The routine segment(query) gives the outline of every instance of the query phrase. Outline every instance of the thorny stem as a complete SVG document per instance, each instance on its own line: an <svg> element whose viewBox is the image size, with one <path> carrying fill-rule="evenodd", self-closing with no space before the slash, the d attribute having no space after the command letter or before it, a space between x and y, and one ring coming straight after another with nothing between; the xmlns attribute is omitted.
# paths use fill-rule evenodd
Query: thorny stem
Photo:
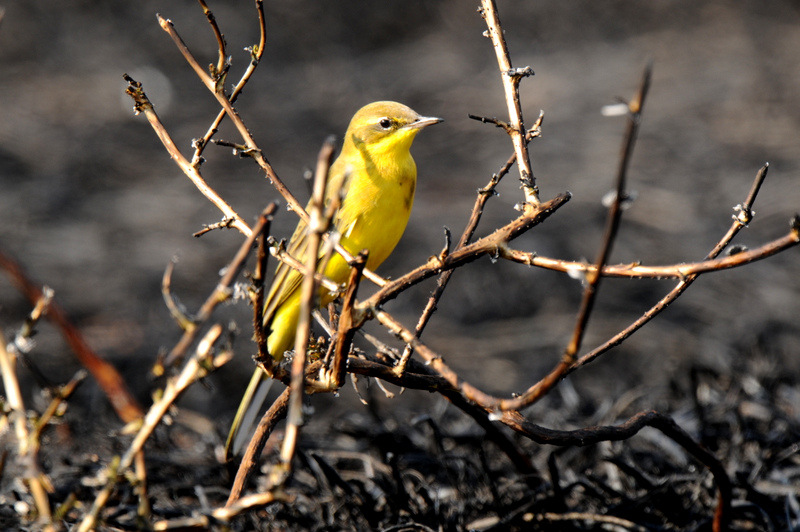
<svg viewBox="0 0 800 532"><path fill-rule="evenodd" d="M319 153L309 213L309 222L307 228L306 264L301 289L299 317L295 339L295 354L292 360L290 394L286 432L281 449L281 464L273 469L271 480L272 485L280 485L290 470L296 447L300 428L303 422L302 405L305 383L305 376L308 340L310 332L312 310L317 306L315 302L318 294L316 276L322 235L328 230L333 213L326 217L324 200L328 179L328 175L334 152L334 141L328 138Z"/></svg>
<svg viewBox="0 0 800 532"><path fill-rule="evenodd" d="M263 232L268 231L268 226L277 207L276 203L272 203L262 212L255 226L246 240L239 249L236 255L213 291L203 304L192 321L186 325L183 336L166 357L163 364L169 366L182 358L185 352L194 340L202 324L210 318L211 314L218 304L228 299L231 294L230 286L241 271L247 258L251 251L256 238Z"/></svg>
<svg viewBox="0 0 800 532"><path fill-rule="evenodd" d="M519 84L522 78L534 74L529 66L522 69L514 69L511 64L509 52L505 40L494 0L481 0L481 6L479 10L487 25L488 36L492 41L501 75L510 121L508 132L511 137L515 150L520 176L520 180L527 205L534 206L539 204L538 191L530 161L527 145L519 95Z"/></svg>
<svg viewBox="0 0 800 532"><path fill-rule="evenodd" d="M619 344L651 320L680 296L696 279L703 271L715 271L722 268L742 265L765 257L783 250L800 242L800 233L794 229L785 237L779 240L787 240L786 245L780 245L775 241L755 250L740 253L718 260L714 260L730 243L738 233L742 229L751 221L753 214L752 207L768 172L769 164L767 163L758 171L747 197L738 210L739 214L732 216L734 220L726 233L708 254L706 263L716 263L717 267L704 270L699 268L686 274L674 288L656 304L635 321L603 344L578 359L570 368L569 373L590 362L607 351ZM745 262L736 262L740 259L752 259ZM753 251L761 253L753 255Z"/></svg>
<svg viewBox="0 0 800 532"><path fill-rule="evenodd" d="M628 125L623 145L617 177L616 195L609 212L604 240L593 271L587 275L581 305L572 336L561 360L549 374L518 397L505 403L504 409L518 410L536 402L561 380L568 369L574 362L582 341L602 277L599 273L607 262L618 230L622 211L621 205L625 197L625 189L627 173L640 122L641 115L651 79L651 69L649 65L645 68L637 95L628 103L629 113Z"/></svg>
<svg viewBox="0 0 800 532"><path fill-rule="evenodd" d="M508 172L516 160L516 153L514 153L497 173L493 175L485 187L478 189L478 193L467 224L455 249L460 249L467 245L472 238L482 216L485 205L489 199L496 194L495 190L500 181ZM454 271L453 269L448 269L439 276L436 288L429 298L418 320L415 330L415 336L419 338L434 312ZM394 370L401 376L413 352L413 348L407 343L400 358ZM535 124L526 135L526 141L539 136L544 116L541 112Z"/></svg>
<svg viewBox="0 0 800 532"><path fill-rule="evenodd" d="M741 251L723 257L711 258L701 261L667 265L657 265L649 266L636 263L609 265L604 266L601 271L601 277L666 279L675 278L682 280L705 273L725 270L741 266L764 259L797 245L798 241L797 233L791 229L788 233L756 248ZM532 266L540 267L555 271L568 272L583 275L594 274L598 271L597 266L575 261L567 261L539 256L531 252L524 252L501 246L499 250L499 258Z"/></svg>

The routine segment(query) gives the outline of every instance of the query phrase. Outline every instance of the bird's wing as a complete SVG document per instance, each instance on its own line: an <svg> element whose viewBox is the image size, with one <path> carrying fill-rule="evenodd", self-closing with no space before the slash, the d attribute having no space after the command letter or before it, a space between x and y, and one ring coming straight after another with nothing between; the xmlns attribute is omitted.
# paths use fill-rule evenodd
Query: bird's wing
<svg viewBox="0 0 800 532"><path fill-rule="evenodd" d="M269 325L277 309L293 295L300 287L302 280L302 274L281 261L277 266L271 287L265 302L264 318L263 323ZM327 206L338 197L343 198L347 195L344 189L350 170L343 168L338 159L331 167L329 174L329 182L326 188L325 205ZM301 218L287 246L287 252L293 257L304 263L306 258L308 244L307 225ZM351 220L347 227L343 227L343 222L338 214L342 212L341 206L334 216L333 225L337 232L344 233L351 229L356 220ZM310 201L306 208L307 212L311 206ZM320 249L320 256L324 253Z"/></svg>
<svg viewBox="0 0 800 532"><path fill-rule="evenodd" d="M271 322L277 309L299 289L302 279L302 274L285 263L279 262L265 304L263 324L267 325ZM286 248L287 252L293 257L303 262L305 258L308 241L305 221L300 220Z"/></svg>

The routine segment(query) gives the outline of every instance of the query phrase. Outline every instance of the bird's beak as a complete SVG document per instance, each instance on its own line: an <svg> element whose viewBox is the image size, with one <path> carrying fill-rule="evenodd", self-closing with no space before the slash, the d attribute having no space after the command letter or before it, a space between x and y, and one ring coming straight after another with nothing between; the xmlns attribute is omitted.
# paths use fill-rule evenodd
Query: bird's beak
<svg viewBox="0 0 800 532"><path fill-rule="evenodd" d="M438 123L443 122L443 119L435 117L431 117L419 116L415 121L408 124L404 127L411 129L422 129L430 125Z"/></svg>

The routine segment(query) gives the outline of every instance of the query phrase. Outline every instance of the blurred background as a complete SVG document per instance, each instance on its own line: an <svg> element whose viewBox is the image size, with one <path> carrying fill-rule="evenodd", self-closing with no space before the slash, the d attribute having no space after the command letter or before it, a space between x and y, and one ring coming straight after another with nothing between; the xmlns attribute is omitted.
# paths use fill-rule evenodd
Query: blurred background
<svg viewBox="0 0 800 532"><path fill-rule="evenodd" d="M192 1L67 2L0 2L5 12L0 31L0 247L18 260L35 281L49 285L93 347L120 370L143 403L153 385L146 368L181 336L161 300L160 278L171 257L178 257L172 290L190 310L199 307L243 238L235 231L214 231L197 240L192 233L222 217L171 161L144 117L134 116L122 76L125 72L141 82L178 146L189 156L191 139L202 136L219 109L154 18L157 12L171 20L202 64L216 62L216 43L200 8ZM543 136L529 146L543 200L568 190L574 198L552 218L514 243L514 247L565 260L596 257L606 213L600 200L612 187L626 121L601 116L601 107L634 94L646 62L653 61L654 76L629 180L639 199L626 211L612 260L662 264L700 260L723 235L762 163L771 162L768 179L755 205L756 219L736 242L753 247L785 233L800 202L800 3L795 0L609 2L498 2L514 65L532 67L537 75L522 82L522 107L529 126L544 109ZM473 1L266 2L268 42L263 61L236 106L279 175L304 202L308 195L303 177L327 134L342 135L353 112L369 101L392 98L447 121L419 135L413 150L419 170L417 197L409 228L398 249L378 272L397 277L442 249L444 225L460 236L476 194L513 152L502 130L468 119L467 114L507 117L495 56ZM631 393L641 407L663 408L664 389L686 378L691 363L721 369L760 353L781 372L800 371L800 256L796 249L745 268L704 276L674 305L622 346L569 378L557 393L614 400ZM561 274L483 259L457 272L423 338L456 370L484 390L507 394L527 388L556 363L569 337L580 297L580 284ZM218 311L218 318L239 323L235 360L187 395L184 405L229 418L252 369L248 306L240 301ZM278 198L253 162L232 156L228 148L208 147L203 176L249 223L270 200ZM594 347L638 317L674 285L671 281L607 280L603 285L584 349ZM255 11L249 2L210 2L232 55L231 82L238 80L249 60L244 48L259 40ZM68 380L79 366L52 326L43 324L32 358L55 383ZM478 231L483 236L516 216L513 205L522 200L513 169L490 202ZM0 325L7 331L19 326L30 306L5 278L0 278ZM434 284L429 282L413 288L385 308L412 327ZM105 399L92 382L80 390L83 408L109 410ZM288 237L297 219L283 209L272 226L276 237ZM341 399L321 398L321 408L354 402L349 391ZM217 138L239 141L226 122ZM394 400L396 406L413 404L414 393Z"/></svg>

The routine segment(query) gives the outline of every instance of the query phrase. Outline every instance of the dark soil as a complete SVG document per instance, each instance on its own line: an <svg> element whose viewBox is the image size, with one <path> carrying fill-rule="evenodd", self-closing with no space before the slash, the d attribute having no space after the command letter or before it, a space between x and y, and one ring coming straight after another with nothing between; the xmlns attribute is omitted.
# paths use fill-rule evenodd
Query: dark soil
<svg viewBox="0 0 800 532"><path fill-rule="evenodd" d="M0 249L17 259L33 279L50 287L93 348L116 367L142 405L162 383L148 372L157 355L181 337L161 299L160 282L166 262L178 255L172 290L190 310L202 303L242 240L235 231L214 231L197 240L191 234L221 217L174 165L144 119L133 115L122 76L126 71L142 84L185 155L218 109L154 18L157 12L170 19L204 64L216 60L213 36L199 7L193 2L31 2L4 4L0 43ZM646 62L654 63L654 77L629 178L639 197L625 213L612 261L663 264L700 260L722 235L760 166L769 160L771 172L755 205L756 219L736 241L753 248L788 231L788 219L800 209L800 3L793 1L498 2L513 61L537 72L521 84L526 122L545 110L543 137L531 143L533 165L544 199L569 189L574 199L555 216L513 245L556 258L579 260L597 254L606 212L600 201L613 184L625 122L600 115L601 106L632 96ZM246 513L229 525L235 530L710 530L717 489L708 470L651 427L628 440L556 449L507 432L537 469L523 475L474 422L434 393L408 391L391 399L362 379L364 406L348 384L339 396L314 397L285 501ZM264 60L236 106L271 162L298 196L306 198L304 176L326 135L342 133L352 112L368 101L392 98L447 121L421 135L413 147L420 177L414 212L404 240L379 273L396 277L441 251L444 225L460 235L475 196L513 151L503 131L468 119L466 115L507 116L495 59L474 2L300 2L267 4L269 42ZM733 483L733 530L800 530L800 271L796 247L768 260L702 278L667 311L621 346L562 382L545 400L524 412L536 424L562 430L622 423L638 411L656 410L669 415L722 462ZM424 338L463 378L492 393L507 395L525 389L556 364L571 333L581 286L562 274L482 259L456 273ZM221 443L251 370L250 309L241 301L218 310L215 320L238 323L235 360L191 389L146 446L152 522L200 515L224 504L234 471L218 459ZM104 395L89 378L70 400L66 411L42 436L41 467L54 486L49 498L54 508L74 497L77 504L62 517L66 529L79 520L96 496L102 470L131 443ZM584 343L589 350L634 320L672 287L673 281L605 281ZM229 149L208 148L203 175L249 222L276 195L252 162L231 157ZM42 322L29 358L42 377L20 365L18 374L29 411L43 411L42 387L67 382L81 368L55 327ZM0 529L36 529L12 430L5 429L0 497ZM258 35L252 7L211 4L226 37L236 80ZM102 514L106 530L147 528L137 517L138 497L122 482ZM490 202L478 232L482 236L513 218L520 195L513 171ZM31 308L11 283L0 279L0 325L10 338ZM412 327L434 284L426 282L385 307ZM281 209L271 232L285 238L297 220ZM265 450L265 464L273 461L282 425ZM219 138L239 140L224 123Z"/></svg>

